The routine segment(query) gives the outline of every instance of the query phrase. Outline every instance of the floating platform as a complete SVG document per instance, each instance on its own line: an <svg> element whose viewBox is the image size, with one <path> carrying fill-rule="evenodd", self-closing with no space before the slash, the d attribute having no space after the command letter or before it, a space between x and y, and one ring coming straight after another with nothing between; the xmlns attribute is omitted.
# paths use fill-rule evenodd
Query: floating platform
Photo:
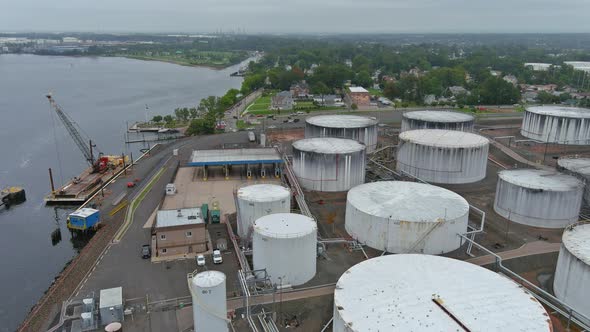
<svg viewBox="0 0 590 332"><path fill-rule="evenodd" d="M92 168L88 167L82 174L70 180L64 185L46 196L44 199L47 205L69 204L74 205L83 203L100 190L112 179L123 171L126 164L121 163L110 169L102 173L92 173Z"/></svg>
<svg viewBox="0 0 590 332"><path fill-rule="evenodd" d="M24 188L18 187L13 186L5 188L0 191L0 206L4 206L8 208L12 205L23 203L26 199L26 194Z"/></svg>

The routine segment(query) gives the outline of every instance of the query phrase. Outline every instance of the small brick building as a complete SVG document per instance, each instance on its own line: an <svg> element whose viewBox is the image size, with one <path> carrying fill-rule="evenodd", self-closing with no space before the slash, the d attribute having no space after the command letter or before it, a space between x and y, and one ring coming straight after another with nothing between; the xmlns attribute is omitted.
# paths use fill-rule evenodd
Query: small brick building
<svg viewBox="0 0 590 332"><path fill-rule="evenodd" d="M182 255L207 251L207 235L206 226L200 208L186 208L184 209L163 210L157 211L156 223L152 237L152 252L159 257L165 256Z"/></svg>
<svg viewBox="0 0 590 332"><path fill-rule="evenodd" d="M370 98L369 91L362 87L349 87L348 90L348 98L351 104L355 104L360 107L365 106L369 106L370 104Z"/></svg>

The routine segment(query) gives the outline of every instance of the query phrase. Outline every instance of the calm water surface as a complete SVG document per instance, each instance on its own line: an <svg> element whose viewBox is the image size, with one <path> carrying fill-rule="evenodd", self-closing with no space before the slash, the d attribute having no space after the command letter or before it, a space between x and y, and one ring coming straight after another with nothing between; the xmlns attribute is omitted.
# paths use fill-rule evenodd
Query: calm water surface
<svg viewBox="0 0 590 332"><path fill-rule="evenodd" d="M50 189L47 169L52 166L57 183L73 177L87 166L80 152L50 108L44 95L50 91L61 106L96 143L99 149L106 154L136 153L142 146L126 146L123 141L126 123L146 119L146 103L149 107L148 116L171 113L176 106L196 106L201 98L211 95L221 95L231 88L239 88L242 79L229 77L229 73L237 70L237 66L221 70L187 67L157 62L147 62L118 58L83 58L22 55L0 55L0 186L17 185L26 188L27 202L7 210L0 207L0 229L2 236L0 243L0 331L13 331L63 268L85 243L73 240L65 227L65 217L71 210L46 207L42 198ZM50 235L60 229L61 241L55 242Z"/></svg>

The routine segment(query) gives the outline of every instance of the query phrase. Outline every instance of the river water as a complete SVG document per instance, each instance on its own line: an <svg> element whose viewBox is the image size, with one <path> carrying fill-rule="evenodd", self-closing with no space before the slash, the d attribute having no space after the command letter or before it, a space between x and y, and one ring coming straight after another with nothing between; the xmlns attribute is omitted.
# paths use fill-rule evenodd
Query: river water
<svg viewBox="0 0 590 332"><path fill-rule="evenodd" d="M42 198L49 192L48 167L53 168L55 180L59 183L76 175L87 166L84 158L49 106L44 94L51 92L58 103L96 143L99 149L106 154L118 154L132 152L136 157L141 146L128 146L124 143L125 123L144 120L147 112L150 118L156 114L171 114L175 107L195 107L201 99L210 95L221 95L231 88L239 88L242 79L229 76L239 65L222 70L188 67L158 62L148 62L119 58L88 58L23 55L0 55L0 187L11 185L22 186L26 189L27 201L8 210L0 207L0 331L13 331L63 268L77 253L85 243L72 240L65 226L65 218L71 210L46 207ZM61 239L50 237L60 229Z"/></svg>

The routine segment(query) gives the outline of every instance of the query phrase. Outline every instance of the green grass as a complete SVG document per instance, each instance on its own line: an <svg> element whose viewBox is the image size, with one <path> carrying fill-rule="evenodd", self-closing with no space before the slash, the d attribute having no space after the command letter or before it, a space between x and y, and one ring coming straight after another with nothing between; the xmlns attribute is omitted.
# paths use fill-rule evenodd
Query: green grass
<svg viewBox="0 0 590 332"><path fill-rule="evenodd" d="M254 101L254 102L249 105L243 113L258 114L272 114L273 112L268 110L271 104L271 96L261 96L255 100Z"/></svg>
<svg viewBox="0 0 590 332"><path fill-rule="evenodd" d="M240 129L244 129L248 127L247 123L243 120L237 120L236 125L236 126L238 130Z"/></svg>

